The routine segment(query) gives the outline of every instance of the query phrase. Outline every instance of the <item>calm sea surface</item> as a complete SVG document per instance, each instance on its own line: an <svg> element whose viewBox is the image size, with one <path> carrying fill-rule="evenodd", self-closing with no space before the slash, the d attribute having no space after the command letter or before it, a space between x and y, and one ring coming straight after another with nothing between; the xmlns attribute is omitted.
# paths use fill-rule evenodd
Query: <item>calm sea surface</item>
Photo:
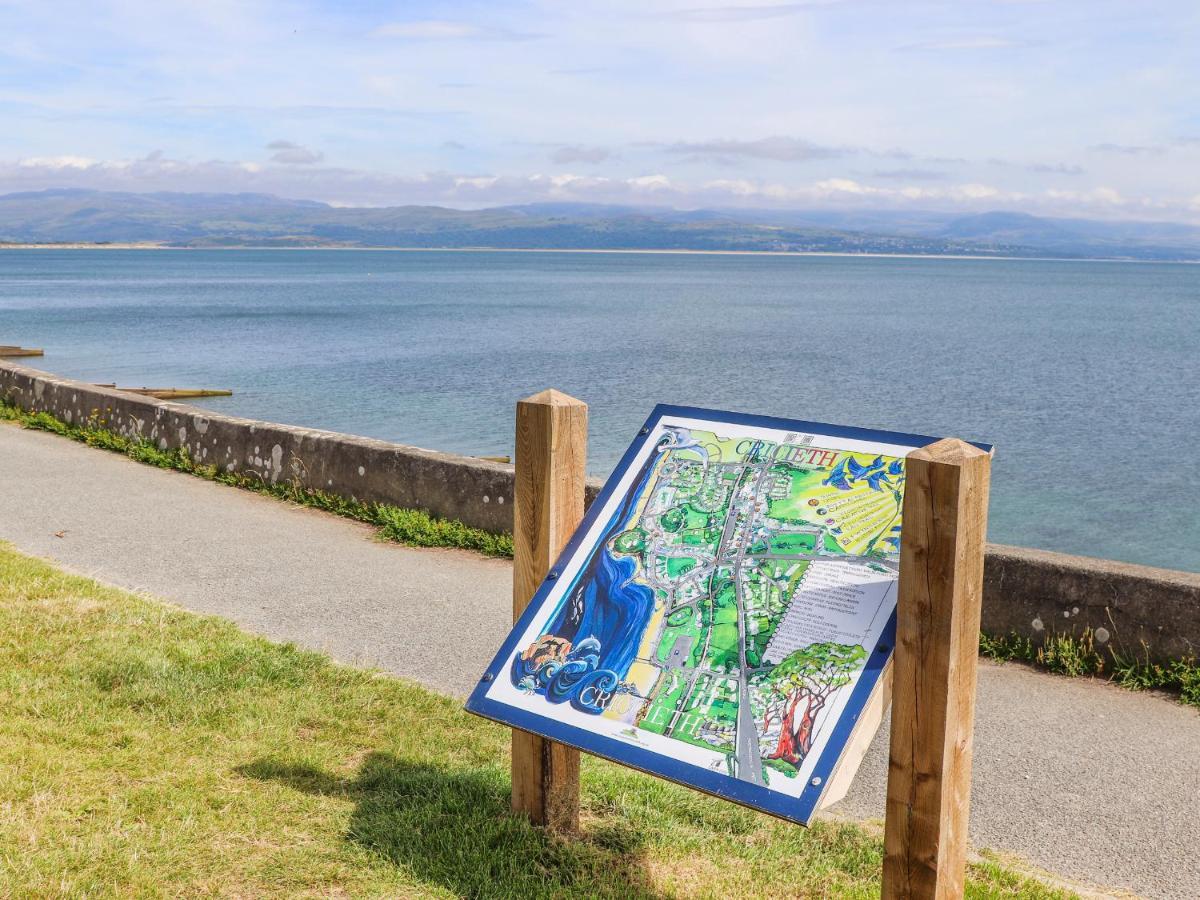
<svg viewBox="0 0 1200 900"><path fill-rule="evenodd" d="M324 251L0 251L0 342L45 347L35 365L67 376L129 385L229 387L236 395L202 404L237 415L337 430L474 455L511 453L514 400L552 385L589 402L591 409L590 470L606 475L656 401L991 441L996 445L989 538L1003 542L1200 572L1200 266L1033 261L616 254Z"/></svg>

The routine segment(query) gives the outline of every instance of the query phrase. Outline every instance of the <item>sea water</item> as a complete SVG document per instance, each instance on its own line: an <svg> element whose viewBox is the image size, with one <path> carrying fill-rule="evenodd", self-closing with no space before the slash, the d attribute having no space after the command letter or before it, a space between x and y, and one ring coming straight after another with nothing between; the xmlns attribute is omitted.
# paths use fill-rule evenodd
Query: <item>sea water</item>
<svg viewBox="0 0 1200 900"><path fill-rule="evenodd" d="M667 402L992 442L995 446L989 538L995 541L1200 572L1200 489L1197 478L1200 431L1200 266L1142 263L626 253L273 250L0 250L0 342L45 347L45 359L24 361L65 376L124 385L231 388L235 396L197 402L229 414L336 430L473 455L511 454L514 402L549 386L586 400L591 410L589 470L605 476L656 402Z"/></svg>

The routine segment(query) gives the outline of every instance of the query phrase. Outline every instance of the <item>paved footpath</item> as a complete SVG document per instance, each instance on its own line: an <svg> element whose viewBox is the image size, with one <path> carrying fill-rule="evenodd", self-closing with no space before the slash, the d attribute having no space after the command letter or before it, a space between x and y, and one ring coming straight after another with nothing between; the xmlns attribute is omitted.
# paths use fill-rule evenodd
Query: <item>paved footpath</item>
<svg viewBox="0 0 1200 900"><path fill-rule="evenodd" d="M0 423L0 540L111 584L156 595L193 610L222 615L257 633L327 651L345 662L376 665L445 693L465 695L499 644L510 623L510 564L457 551L421 550L376 542L365 526L176 473L158 470L51 435ZM980 673L971 833L974 845L1008 852L1064 878L1154 897L1200 898L1200 711L1158 696L1131 693L1105 684L1049 676L1018 666L983 663ZM858 819L883 819L887 735L879 734L849 795L835 810Z"/></svg>

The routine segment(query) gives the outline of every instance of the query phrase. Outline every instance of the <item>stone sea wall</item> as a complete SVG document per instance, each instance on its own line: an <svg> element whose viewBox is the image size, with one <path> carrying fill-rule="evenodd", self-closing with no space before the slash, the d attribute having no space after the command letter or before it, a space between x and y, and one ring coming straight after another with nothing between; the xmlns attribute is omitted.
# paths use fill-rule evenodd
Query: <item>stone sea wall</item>
<svg viewBox="0 0 1200 900"><path fill-rule="evenodd" d="M0 360L0 397L28 411L43 411L72 424L92 421L123 436L147 438L163 449L186 447L196 460L277 482L283 480L345 496L421 510L491 531L511 531L513 478L512 466L355 436L237 418L189 406L93 386ZM1157 661L1200 656L1200 575L1015 547L989 545L985 569L983 630L991 635L1024 635L1038 643L1055 634L1092 635L1096 643ZM589 480L587 502L595 498L600 482Z"/></svg>
<svg viewBox="0 0 1200 900"><path fill-rule="evenodd" d="M121 392L63 378L0 360L0 397L28 411L43 411L74 425L90 422L127 437L140 437L152 441L161 449L186 448L195 461L259 477L268 483L295 481L304 486L361 500L423 510L497 532L511 530L512 466L337 433L238 418L187 405Z"/></svg>

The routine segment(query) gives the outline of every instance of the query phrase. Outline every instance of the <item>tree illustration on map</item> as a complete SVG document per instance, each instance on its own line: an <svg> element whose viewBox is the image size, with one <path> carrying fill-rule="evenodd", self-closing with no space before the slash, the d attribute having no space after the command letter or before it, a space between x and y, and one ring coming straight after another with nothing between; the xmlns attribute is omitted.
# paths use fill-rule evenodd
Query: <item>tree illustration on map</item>
<svg viewBox="0 0 1200 900"><path fill-rule="evenodd" d="M904 477L903 459L842 449L826 439L794 434L776 442L675 427L667 428L537 636L511 659L511 683L526 694L609 720L631 736L654 735L705 750L711 766L758 785L775 778L795 779L820 739L838 699L851 686L867 660L868 635L875 634L888 613L898 565Z"/></svg>
<svg viewBox="0 0 1200 900"><path fill-rule="evenodd" d="M775 740L775 748L766 755L766 759L791 776L811 750L816 720L833 694L849 683L854 672L861 668L867 654L862 646L820 642L795 651L781 662L758 677L753 687L761 702L760 740L770 737Z"/></svg>

